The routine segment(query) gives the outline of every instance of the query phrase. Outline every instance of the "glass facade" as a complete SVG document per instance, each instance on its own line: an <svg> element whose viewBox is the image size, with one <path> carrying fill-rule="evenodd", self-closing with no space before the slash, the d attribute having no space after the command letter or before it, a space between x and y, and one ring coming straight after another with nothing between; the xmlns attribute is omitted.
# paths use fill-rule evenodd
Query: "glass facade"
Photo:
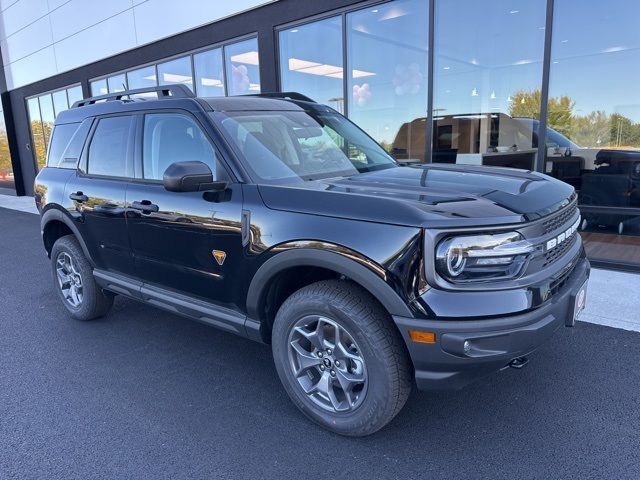
<svg viewBox="0 0 640 480"><path fill-rule="evenodd" d="M260 92L260 79L257 38L250 39L201 51L123 72L90 81L90 89L92 97L125 90L173 84L183 84L187 86L199 96L208 97Z"/></svg>
<svg viewBox="0 0 640 480"><path fill-rule="evenodd" d="M281 31L279 35L281 75L281 90L302 92L319 102L330 105L343 114L344 108L342 23L342 17L334 17L316 22ZM323 42L318 42L317 38L322 38Z"/></svg>
<svg viewBox="0 0 640 480"><path fill-rule="evenodd" d="M225 47L225 59L228 95L237 95L251 93L261 93L260 81L258 43L257 38L252 38L247 40L232 44Z"/></svg>
<svg viewBox="0 0 640 480"><path fill-rule="evenodd" d="M435 2L435 13L432 162L502 166L534 170L536 165L537 141L534 135L534 126L531 122L518 120L540 114L545 26L546 0L531 0L524 2L513 0L450 0Z"/></svg>
<svg viewBox="0 0 640 480"><path fill-rule="evenodd" d="M634 22L640 15L640 3L621 0L611 0L603 4L599 2L582 2L578 0L554 0L554 21L547 116L548 133L546 141L545 172L573 185L578 192L583 218L583 236L589 256L594 259L636 265L640 265L640 103L635 90L636 72L640 73L640 37Z"/></svg>
<svg viewBox="0 0 640 480"><path fill-rule="evenodd" d="M77 101L82 99L82 91L80 85L76 85L70 87L41 95L27 99L27 110L30 124L31 142L30 146L36 166L36 172L45 166L47 148L55 120L58 114L67 109Z"/></svg>
<svg viewBox="0 0 640 480"><path fill-rule="evenodd" d="M347 79L348 105L349 116L396 158L409 161L424 160L425 144L425 119L427 112L427 100L429 17L428 2L421 0L400 0L351 13L346 15L347 62L349 75Z"/></svg>
<svg viewBox="0 0 640 480"><path fill-rule="evenodd" d="M214 49L199 53L193 56L196 91L197 96L210 97L225 96L225 87L224 70L222 48Z"/></svg>
<svg viewBox="0 0 640 480"><path fill-rule="evenodd" d="M193 75L190 55L162 63L157 66L159 82L160 85L179 84L183 84L189 87L193 92Z"/></svg>

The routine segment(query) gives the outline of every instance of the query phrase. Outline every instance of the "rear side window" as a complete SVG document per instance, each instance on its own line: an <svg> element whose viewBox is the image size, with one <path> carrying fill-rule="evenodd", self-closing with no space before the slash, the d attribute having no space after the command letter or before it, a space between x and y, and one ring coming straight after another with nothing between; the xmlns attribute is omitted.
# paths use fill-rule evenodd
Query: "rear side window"
<svg viewBox="0 0 640 480"><path fill-rule="evenodd" d="M62 168L76 169L80 154L91 125L91 118L80 123L65 124L57 125L54 129L49 147L47 167Z"/></svg>
<svg viewBox="0 0 640 480"><path fill-rule="evenodd" d="M117 177L132 177L132 165L129 159L130 147L133 135L134 117L130 116L118 116L100 119L92 137L87 156L87 173L94 175L99 175Z"/></svg>

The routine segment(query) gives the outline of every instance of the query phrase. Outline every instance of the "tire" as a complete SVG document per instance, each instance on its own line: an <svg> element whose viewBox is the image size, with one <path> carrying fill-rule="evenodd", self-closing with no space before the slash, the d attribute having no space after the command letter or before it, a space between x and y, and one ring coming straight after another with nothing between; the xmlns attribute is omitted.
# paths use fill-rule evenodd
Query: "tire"
<svg viewBox="0 0 640 480"><path fill-rule="evenodd" d="M357 437L374 433L391 421L404 406L412 388L412 368L404 342L388 314L368 292L350 281L328 280L312 284L293 293L283 304L276 315L272 335L272 350L277 371L286 391L296 406L309 418L326 429L341 435ZM340 333L341 342L335 342L336 327ZM354 380L343 389L342 385L347 379ZM326 347L323 353L320 346Z"/></svg>
<svg viewBox="0 0 640 480"><path fill-rule="evenodd" d="M54 244L51 253L51 259L54 287L63 304L73 318L83 321L92 320L104 316L110 309L113 303L113 295L102 290L95 281L92 268L85 256L76 238L71 234L58 239Z"/></svg>

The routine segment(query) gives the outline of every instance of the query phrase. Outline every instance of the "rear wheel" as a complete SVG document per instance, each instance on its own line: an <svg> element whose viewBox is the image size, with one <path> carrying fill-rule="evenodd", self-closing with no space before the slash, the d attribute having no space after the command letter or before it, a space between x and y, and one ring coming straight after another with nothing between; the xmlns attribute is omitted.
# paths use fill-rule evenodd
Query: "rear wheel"
<svg viewBox="0 0 640 480"><path fill-rule="evenodd" d="M343 435L362 436L373 433L388 423L403 408L411 389L411 367L402 338L393 325L387 313L368 292L357 285L346 281L329 280L315 283L296 292L284 302L277 314L273 329L272 346L276 367L281 380L290 397L299 409L315 422L332 431Z"/></svg>
<svg viewBox="0 0 640 480"><path fill-rule="evenodd" d="M52 269L54 284L64 306L73 317L79 320L90 320L101 317L108 312L113 303L113 295L105 292L97 285L93 276L92 268L85 256L76 238L71 234L58 239L53 246L51 253Z"/></svg>

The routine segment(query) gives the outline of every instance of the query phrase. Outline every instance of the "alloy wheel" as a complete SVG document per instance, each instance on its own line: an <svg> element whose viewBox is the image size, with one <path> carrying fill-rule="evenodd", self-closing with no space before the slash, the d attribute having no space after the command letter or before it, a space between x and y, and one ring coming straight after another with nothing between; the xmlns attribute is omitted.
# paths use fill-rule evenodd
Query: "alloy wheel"
<svg viewBox="0 0 640 480"><path fill-rule="evenodd" d="M78 271L72 258L67 252L61 252L56 259L56 273L59 285L64 298L71 306L76 308L81 305L83 297L83 288L82 277Z"/></svg>
<svg viewBox="0 0 640 480"><path fill-rule="evenodd" d="M364 359L358 346L349 331L337 322L324 316L310 315L302 318L295 323L288 337L288 357L291 370L303 392L318 406L332 413L344 413L352 411L362 404L367 391L368 377Z"/></svg>

